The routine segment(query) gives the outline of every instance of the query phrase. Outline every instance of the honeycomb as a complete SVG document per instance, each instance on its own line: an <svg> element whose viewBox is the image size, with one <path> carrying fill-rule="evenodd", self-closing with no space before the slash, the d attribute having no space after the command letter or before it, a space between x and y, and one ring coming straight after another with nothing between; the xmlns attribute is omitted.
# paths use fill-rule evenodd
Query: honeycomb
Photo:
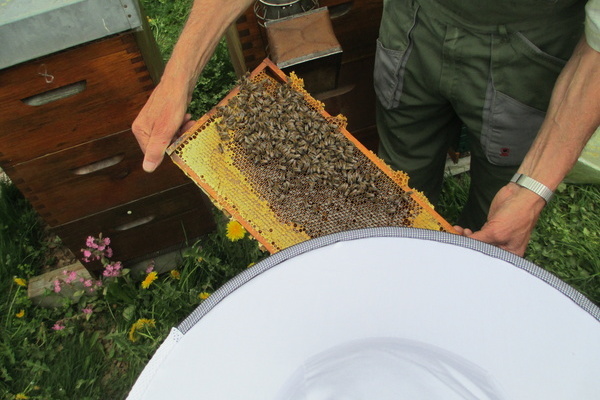
<svg viewBox="0 0 600 400"><path fill-rule="evenodd" d="M168 153L176 164L203 190L218 208L228 213L235 219L271 253L312 238L347 230L370 227L404 226L454 232L452 227L437 214L424 196L408 187L408 176L402 172L393 170L356 140L346 129L346 117L329 115L322 104L304 90L302 80L292 74L288 77L267 59L249 75L212 110L204 116L187 132L169 147Z"/></svg>

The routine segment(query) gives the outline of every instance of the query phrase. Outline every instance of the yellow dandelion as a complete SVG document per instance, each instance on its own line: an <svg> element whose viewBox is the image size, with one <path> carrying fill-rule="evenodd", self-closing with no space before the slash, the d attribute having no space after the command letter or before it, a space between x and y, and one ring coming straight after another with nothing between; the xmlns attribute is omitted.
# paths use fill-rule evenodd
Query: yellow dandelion
<svg viewBox="0 0 600 400"><path fill-rule="evenodd" d="M157 279L158 275L159 274L155 271L153 271L149 273L141 284L141 287L144 289L148 289L153 282Z"/></svg>
<svg viewBox="0 0 600 400"><path fill-rule="evenodd" d="M27 285L27 281L25 279L21 278L14 278L14 282L18 285L22 287L26 287Z"/></svg>
<svg viewBox="0 0 600 400"><path fill-rule="evenodd" d="M137 331L149 327L155 327L155 321L154 319L150 319L140 318L142 319L138 319L135 323L133 323L129 331L128 337L131 342L135 342L138 338Z"/></svg>
<svg viewBox="0 0 600 400"><path fill-rule="evenodd" d="M26 310L22 309L17 313L16 312L15 317L18 318L23 318L25 314L25 311Z"/></svg>
<svg viewBox="0 0 600 400"><path fill-rule="evenodd" d="M15 395L15 399L20 400L24 400L29 399L29 397L23 393L17 393L19 394Z"/></svg>
<svg viewBox="0 0 600 400"><path fill-rule="evenodd" d="M170 276L174 279L179 280L181 277L181 275L179 271L174 269L170 271Z"/></svg>
<svg viewBox="0 0 600 400"><path fill-rule="evenodd" d="M197 296L202 300L206 300L210 295L210 293L206 292L202 292Z"/></svg>
<svg viewBox="0 0 600 400"><path fill-rule="evenodd" d="M226 236L229 240L234 241L244 238L246 231L240 223L235 220L230 220L228 224L227 225L227 231Z"/></svg>

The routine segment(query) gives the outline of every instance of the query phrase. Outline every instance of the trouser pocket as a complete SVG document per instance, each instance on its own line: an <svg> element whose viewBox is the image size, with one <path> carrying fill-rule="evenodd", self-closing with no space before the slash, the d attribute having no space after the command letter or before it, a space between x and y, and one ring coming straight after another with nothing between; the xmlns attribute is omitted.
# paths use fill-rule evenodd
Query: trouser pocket
<svg viewBox="0 0 600 400"><path fill-rule="evenodd" d="M494 90L491 84L488 89L489 103L484 114L484 124L481 139L483 149L489 162L495 165L508 166L516 166L520 164L531 145L545 116L544 112L528 106L499 91Z"/></svg>
<svg viewBox="0 0 600 400"><path fill-rule="evenodd" d="M481 144L488 161L495 165L506 166L516 166L520 164L535 138L543 120L555 82L566 61L575 45L578 33L561 31L561 35L552 32L551 28L545 30L545 36L536 31L536 40L543 43L539 46L533 43L525 34L518 32L509 33L495 37L492 42L491 68L483 114L483 123L481 135ZM549 54L541 48L551 48L556 54Z"/></svg>
<svg viewBox="0 0 600 400"><path fill-rule="evenodd" d="M398 107L402 92L405 68L413 46L411 34L416 25L418 6L412 1L385 1L383 17L380 28L380 33L377 43L374 68L374 87L376 95L384 108L389 110Z"/></svg>

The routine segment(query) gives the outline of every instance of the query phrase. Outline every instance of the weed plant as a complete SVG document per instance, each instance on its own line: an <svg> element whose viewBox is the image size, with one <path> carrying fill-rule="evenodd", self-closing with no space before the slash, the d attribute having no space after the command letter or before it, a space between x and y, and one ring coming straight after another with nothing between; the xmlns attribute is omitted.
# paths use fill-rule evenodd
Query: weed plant
<svg viewBox="0 0 600 400"><path fill-rule="evenodd" d="M2 273L18 275L31 275L36 272L45 255L45 248L43 244L43 232L36 212L23 197L16 187L6 180L0 177L0 195L2 199L0 203L0 266ZM0 285L4 285L5 280L1 280ZM14 212L14 210L20 210L19 214Z"/></svg>
<svg viewBox="0 0 600 400"><path fill-rule="evenodd" d="M561 184L558 188L558 194L543 212L534 232L527 251L526 258L550 271L580 291L597 304L600 304L600 186L590 185L569 185Z"/></svg>

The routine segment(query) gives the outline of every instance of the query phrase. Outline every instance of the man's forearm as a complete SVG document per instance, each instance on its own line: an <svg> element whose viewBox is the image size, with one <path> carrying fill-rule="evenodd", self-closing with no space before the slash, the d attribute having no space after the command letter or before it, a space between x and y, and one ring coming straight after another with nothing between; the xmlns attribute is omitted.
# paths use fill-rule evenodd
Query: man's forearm
<svg viewBox="0 0 600 400"><path fill-rule="evenodd" d="M573 54L558 79L553 92L546 118L531 148L518 171L533 178L554 190L573 166L585 145L593 133L600 124L600 53L589 46L584 37L575 49Z"/></svg>
<svg viewBox="0 0 600 400"><path fill-rule="evenodd" d="M171 87L186 87L190 97L201 71L207 63L228 26L232 23L252 4L253 0L195 0L191 11L169 61L166 66L162 79Z"/></svg>
<svg viewBox="0 0 600 400"><path fill-rule="evenodd" d="M556 83L545 120L532 146L520 167L519 172L529 176L554 191L574 164L588 140L600 123L600 53L589 46L584 38L578 45ZM487 222L480 231L473 233L457 226L458 231L465 235L500 247L521 256L524 255L531 233L546 203L544 199L532 191L513 183L509 183L500 190L491 204Z"/></svg>
<svg viewBox="0 0 600 400"><path fill-rule="evenodd" d="M224 32L233 21L247 9L253 0L195 0L189 16L159 83L132 124L132 131L144 154L143 169L148 172L154 171L163 160L165 150L179 130L189 128L190 120L185 114L198 77L213 53Z"/></svg>

